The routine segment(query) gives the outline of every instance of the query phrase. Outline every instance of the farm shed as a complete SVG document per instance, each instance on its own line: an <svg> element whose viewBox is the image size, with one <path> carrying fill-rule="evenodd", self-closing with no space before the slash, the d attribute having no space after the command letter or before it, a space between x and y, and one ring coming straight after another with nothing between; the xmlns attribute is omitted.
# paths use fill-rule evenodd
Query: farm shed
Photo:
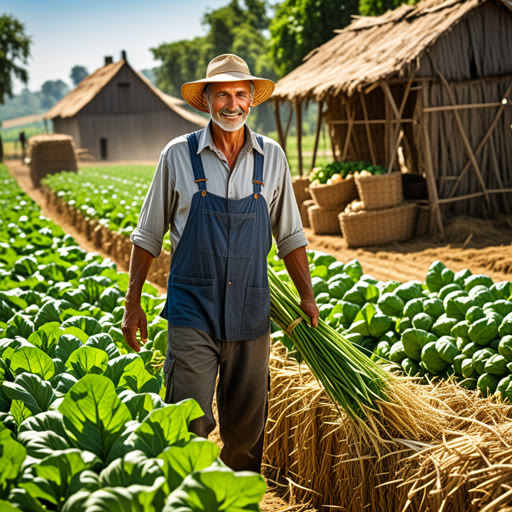
<svg viewBox="0 0 512 512"><path fill-rule="evenodd" d="M157 160L161 151L171 139L182 134L196 130L206 125L206 119L186 109L184 101L170 96L157 89L140 73L136 71L129 65L124 52L119 62L113 62L111 57L105 57L105 65L86 78L72 91L45 114L45 119L53 119L55 133L72 135L77 148L86 148L95 158L103 160Z"/></svg>
<svg viewBox="0 0 512 512"><path fill-rule="evenodd" d="M443 217L453 214L493 216L501 212L509 213L512 192L512 0L425 0L414 6L404 4L378 17L358 17L332 39L309 54L303 64L279 81L273 96L278 131L283 147L286 142L287 130L280 121L279 104L284 101L293 102L296 113L299 153L300 149L302 106L312 100L319 104L313 167L322 122L328 126L334 160L364 160L393 169L398 168L398 155L400 147L409 170L426 178L429 195L430 230L443 230ZM302 174L303 164L299 155L299 167Z"/></svg>

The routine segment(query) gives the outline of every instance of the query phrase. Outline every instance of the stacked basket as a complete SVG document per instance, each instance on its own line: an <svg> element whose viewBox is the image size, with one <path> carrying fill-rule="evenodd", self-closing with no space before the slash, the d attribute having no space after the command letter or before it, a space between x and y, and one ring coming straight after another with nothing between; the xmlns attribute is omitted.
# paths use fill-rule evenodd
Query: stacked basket
<svg viewBox="0 0 512 512"><path fill-rule="evenodd" d="M402 180L400 171L388 174L373 176L359 176L354 179L364 209L357 211L350 211L350 207L344 212L340 213L338 217L341 229L348 246L358 246L379 245L387 243L407 240L413 237L415 229L417 214L417 204L403 202Z"/></svg>
<svg viewBox="0 0 512 512"><path fill-rule="evenodd" d="M349 203L357 197L357 191L354 179L352 177L330 184L321 184L313 186L309 188L314 204L308 206L307 209L309 224L315 234L340 234L340 223L338 219L339 214L346 206Z"/></svg>

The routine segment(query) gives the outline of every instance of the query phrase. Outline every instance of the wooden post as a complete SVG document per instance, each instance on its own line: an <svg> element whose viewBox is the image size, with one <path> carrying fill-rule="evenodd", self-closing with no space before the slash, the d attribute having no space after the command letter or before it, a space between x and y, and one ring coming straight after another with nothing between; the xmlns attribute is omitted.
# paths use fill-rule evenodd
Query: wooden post
<svg viewBox="0 0 512 512"><path fill-rule="evenodd" d="M368 121L368 116L364 93L360 90L360 96L363 112L364 120L366 128L367 138L370 152L373 166L378 165L376 160L375 155L373 148L373 143L371 134L370 125Z"/></svg>
<svg viewBox="0 0 512 512"><path fill-rule="evenodd" d="M312 170L315 166L316 159L320 134L323 115L323 100L318 103L318 110L316 127L314 144L312 160L311 166L310 170Z"/></svg>
<svg viewBox="0 0 512 512"><path fill-rule="evenodd" d="M302 105L300 100L297 100L295 104L296 110L296 120L297 140L298 162L298 167L299 177L300 175L302 178L303 172L302 147Z"/></svg>
<svg viewBox="0 0 512 512"><path fill-rule="evenodd" d="M282 127L281 120L280 111L279 100L276 100L272 103L274 103L274 114L276 126L279 142L286 156L286 139L285 139Z"/></svg>
<svg viewBox="0 0 512 512"><path fill-rule="evenodd" d="M348 124L344 147L341 160L345 162L348 149L352 131L355 115L355 110L352 112L349 102L346 102L346 112L349 119L349 124Z"/></svg>
<svg viewBox="0 0 512 512"><path fill-rule="evenodd" d="M444 231L443 223L439 203L437 187L431 157L431 150L427 124L427 115L423 112L420 121L423 131L425 156L427 188L431 205L431 215L430 230L432 230L433 222L434 217L435 219L441 235L443 235ZM428 103L427 92L424 85L422 87L422 97L423 107L427 106Z"/></svg>

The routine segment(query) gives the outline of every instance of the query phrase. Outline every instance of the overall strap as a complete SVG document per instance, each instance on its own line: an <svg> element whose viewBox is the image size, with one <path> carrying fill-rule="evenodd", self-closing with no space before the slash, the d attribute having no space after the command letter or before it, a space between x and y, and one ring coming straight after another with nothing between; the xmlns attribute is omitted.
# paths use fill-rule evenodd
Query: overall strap
<svg viewBox="0 0 512 512"><path fill-rule="evenodd" d="M197 152L198 148L198 133L194 132L186 136L189 148L190 157L192 165L194 176L194 182L198 183L199 190L206 191L206 183L207 179L205 177L204 170L201 157Z"/></svg>
<svg viewBox="0 0 512 512"><path fill-rule="evenodd" d="M258 195L261 191L261 186L264 185L263 178L263 170L264 156L259 152L253 149L254 161L254 175L253 173L254 193ZM256 135L257 142L262 149L263 149L264 144L262 135Z"/></svg>

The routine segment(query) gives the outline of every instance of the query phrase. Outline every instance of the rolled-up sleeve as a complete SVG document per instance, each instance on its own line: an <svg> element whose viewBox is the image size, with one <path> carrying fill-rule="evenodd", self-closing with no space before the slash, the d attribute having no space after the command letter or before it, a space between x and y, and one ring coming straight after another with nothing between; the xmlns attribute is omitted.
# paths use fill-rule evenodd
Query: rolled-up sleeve
<svg viewBox="0 0 512 512"><path fill-rule="evenodd" d="M162 249L163 239L169 228L172 213L174 206L175 197L174 188L175 178L172 172L170 172L167 159L167 152L163 152L160 157L152 182L142 206L137 226L131 234L130 239L133 244L148 251L156 258L160 255Z"/></svg>
<svg viewBox="0 0 512 512"><path fill-rule="evenodd" d="M270 207L270 216L273 234L276 244L278 257L283 258L296 249L303 246L307 246L308 242L304 233L299 211L292 186L291 177L286 157L282 154L281 161L281 165L279 170L281 174L279 184L275 192L273 200Z"/></svg>

